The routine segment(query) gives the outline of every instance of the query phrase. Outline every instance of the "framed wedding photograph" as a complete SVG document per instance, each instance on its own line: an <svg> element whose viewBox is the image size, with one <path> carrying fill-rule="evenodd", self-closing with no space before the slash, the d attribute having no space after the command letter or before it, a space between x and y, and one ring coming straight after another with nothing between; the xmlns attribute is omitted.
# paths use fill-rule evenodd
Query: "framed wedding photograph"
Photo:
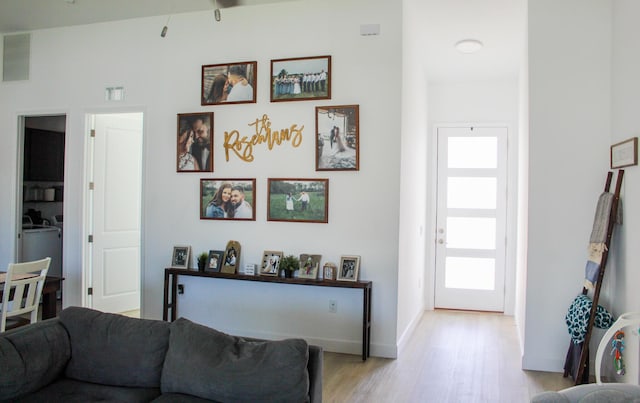
<svg viewBox="0 0 640 403"><path fill-rule="evenodd" d="M268 194L267 221L274 221L305 222L312 223L328 223L328 203L329 179L280 179L268 178Z"/></svg>
<svg viewBox="0 0 640 403"><path fill-rule="evenodd" d="M224 251L216 250L210 250L207 262L205 266L205 272L220 272L224 255Z"/></svg>
<svg viewBox="0 0 640 403"><path fill-rule="evenodd" d="M317 279L318 275L318 271L320 264L321 259L321 255L309 254L301 254L299 258L300 262L299 273L299 278L313 279Z"/></svg>
<svg viewBox="0 0 640 403"><path fill-rule="evenodd" d="M262 262L259 274L265 276L278 276L279 272L280 262L283 256L283 251L264 251L263 256Z"/></svg>
<svg viewBox="0 0 640 403"><path fill-rule="evenodd" d="M256 178L252 179L200 179L200 219L207 220L234 220L255 221L255 194Z"/></svg>
<svg viewBox="0 0 640 403"><path fill-rule="evenodd" d="M196 113L185 113L177 115L177 172L213 172L213 130L214 116L213 112L201 112Z"/></svg>
<svg viewBox="0 0 640 403"><path fill-rule="evenodd" d="M271 81L270 98L271 102L278 102L312 100L331 99L331 56L317 56L313 57L307 57L271 60Z"/></svg>
<svg viewBox="0 0 640 403"><path fill-rule="evenodd" d="M231 104L256 103L257 69L257 61L241 62L224 64L202 65L201 95L201 105L218 105Z"/></svg>
<svg viewBox="0 0 640 403"><path fill-rule="evenodd" d="M339 106L316 106L316 171L359 171L359 105L341 105Z"/></svg>
<svg viewBox="0 0 640 403"><path fill-rule="evenodd" d="M358 281L359 272L360 264L360 256L342 256L341 259L340 266L338 267L337 278L338 281L350 281L354 282Z"/></svg>
<svg viewBox="0 0 640 403"><path fill-rule="evenodd" d="M173 249L171 264L171 268L185 269L189 269L190 251L190 246L174 246Z"/></svg>
<svg viewBox="0 0 640 403"><path fill-rule="evenodd" d="M224 255L222 264L221 273L235 274L240 263L240 257L241 247L239 241L230 240L227 244Z"/></svg>
<svg viewBox="0 0 640 403"><path fill-rule="evenodd" d="M622 142L615 144L610 147L610 163L611 169L616 169L625 167L638 165L638 137L633 137Z"/></svg>

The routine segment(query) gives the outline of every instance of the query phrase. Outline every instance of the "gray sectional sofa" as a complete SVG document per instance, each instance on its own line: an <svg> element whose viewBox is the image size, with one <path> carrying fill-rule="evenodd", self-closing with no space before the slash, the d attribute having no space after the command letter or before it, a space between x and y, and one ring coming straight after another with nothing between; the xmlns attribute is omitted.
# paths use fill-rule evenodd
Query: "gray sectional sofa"
<svg viewBox="0 0 640 403"><path fill-rule="evenodd" d="M130 318L83 308L72 307L62 311L59 317L0 334L0 402L157 402L322 402L322 348L308 345L304 340L261 341L231 336L181 318L171 323L161 321Z"/></svg>

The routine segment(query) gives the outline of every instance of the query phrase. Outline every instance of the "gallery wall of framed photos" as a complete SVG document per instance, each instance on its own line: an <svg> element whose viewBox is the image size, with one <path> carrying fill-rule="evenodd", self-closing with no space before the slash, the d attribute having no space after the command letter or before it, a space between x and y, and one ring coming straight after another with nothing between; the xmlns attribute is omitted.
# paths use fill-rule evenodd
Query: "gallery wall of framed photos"
<svg viewBox="0 0 640 403"><path fill-rule="evenodd" d="M326 101L332 99L332 56L318 56L271 59L269 67L269 82L259 84L258 61L239 61L202 65L199 90L200 106L212 110L177 113L176 173L215 173L214 155L222 143L214 141L216 129L215 114L222 115L231 108L258 103L258 87L267 89L271 108L282 102ZM294 176L307 170L292 165L290 173L294 178L268 178L266 185L261 187L266 193L266 204L259 206L257 178L228 178L214 177L200 178L198 211L201 220L256 221L256 208L265 208L267 221L309 224L327 224L329 220L329 179L325 177L299 178ZM293 125L275 131L267 114L249 124L255 128L252 138L241 137L238 130L219 130L226 156L219 164L229 163L231 153L249 165L255 160L254 148L264 143L268 151L287 142L292 143L288 153L305 152L297 149L303 140L313 144L314 155L309 155L307 159L316 172L331 171L358 171L360 154L359 117L359 105L314 105L307 107L313 112L314 124L303 137L304 126ZM214 248L199 255L208 260L198 265L202 270L242 273L240 261L240 244L235 240L232 249L234 264L228 265L229 245L223 255ZM359 272L359 255L356 262L344 263L341 258L340 267L328 261L328 280L357 281ZM302 254L296 272L301 277L311 279L323 278L325 271L320 270L321 254ZM283 258L282 254L271 251L268 260L265 256L257 273L261 275L279 275L278 266ZM255 265L247 265L246 270L255 273ZM349 270L342 269L346 263L354 266ZM188 267L188 259L181 267ZM172 267L176 265L174 257Z"/></svg>

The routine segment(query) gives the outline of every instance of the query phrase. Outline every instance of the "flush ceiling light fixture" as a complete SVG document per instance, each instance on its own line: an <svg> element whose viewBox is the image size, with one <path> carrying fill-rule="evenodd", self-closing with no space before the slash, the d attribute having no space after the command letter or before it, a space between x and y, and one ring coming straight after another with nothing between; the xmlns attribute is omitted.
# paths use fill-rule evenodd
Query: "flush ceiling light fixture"
<svg viewBox="0 0 640 403"><path fill-rule="evenodd" d="M474 53L482 49L484 45L481 41L474 39L464 39L459 41L455 44L455 48L462 53Z"/></svg>

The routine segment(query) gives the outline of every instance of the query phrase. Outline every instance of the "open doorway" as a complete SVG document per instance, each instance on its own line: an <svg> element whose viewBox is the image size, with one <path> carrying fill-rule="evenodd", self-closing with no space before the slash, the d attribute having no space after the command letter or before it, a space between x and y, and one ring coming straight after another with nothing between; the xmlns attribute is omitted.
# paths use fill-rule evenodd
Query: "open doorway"
<svg viewBox="0 0 640 403"><path fill-rule="evenodd" d="M119 113L117 114L93 114L86 117L89 126L87 144L87 182L88 195L85 207L87 212L85 226L89 239L85 250L88 306L106 312L123 313L133 316L140 316L141 286L141 231L143 132L143 113Z"/></svg>
<svg viewBox="0 0 640 403"><path fill-rule="evenodd" d="M22 162L18 174L18 183L22 183L22 191L18 193L17 223L19 223L16 247L16 261L21 262L37 260L47 257L52 258L48 273L51 276L63 277L63 225L65 148L66 138L66 115L61 115L31 116L20 116L19 142L21 146ZM63 294L59 291L57 297L61 300Z"/></svg>

